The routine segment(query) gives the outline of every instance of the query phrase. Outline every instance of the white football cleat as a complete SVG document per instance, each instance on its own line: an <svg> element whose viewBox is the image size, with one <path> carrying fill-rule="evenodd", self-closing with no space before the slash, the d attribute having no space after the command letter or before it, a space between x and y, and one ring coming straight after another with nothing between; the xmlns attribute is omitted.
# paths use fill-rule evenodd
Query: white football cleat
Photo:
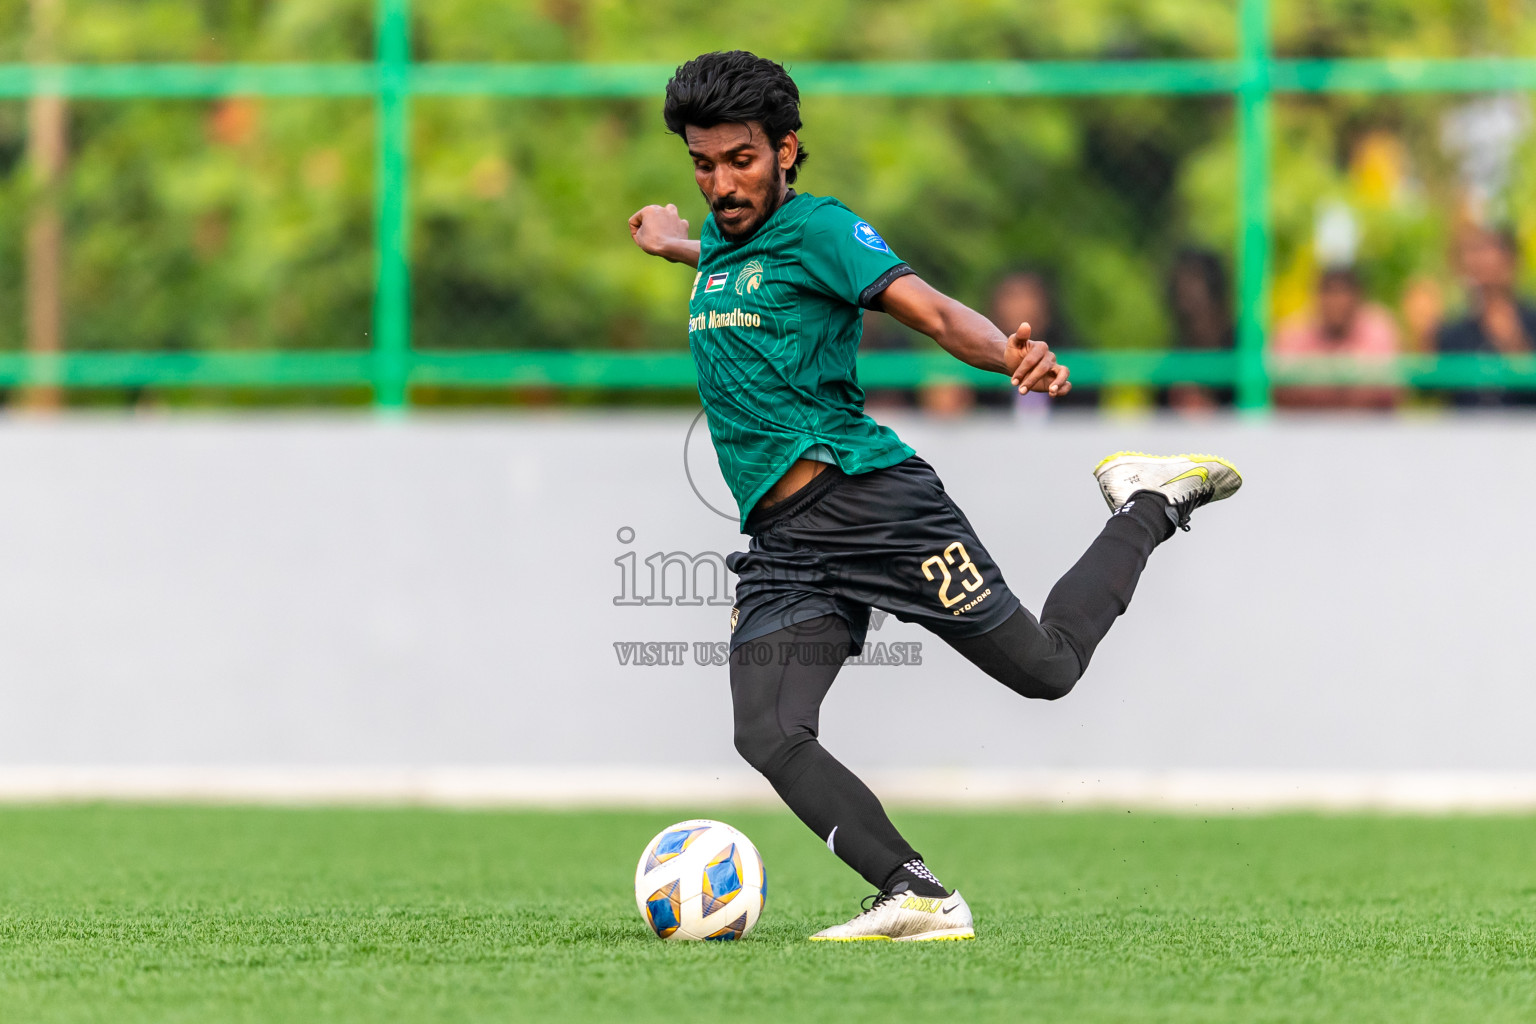
<svg viewBox="0 0 1536 1024"><path fill-rule="evenodd" d="M1187 530L1190 513L1202 505L1230 497L1242 485L1242 477L1233 464L1217 456L1205 454L1183 454L1172 456L1158 456L1137 452L1118 452L1100 461L1093 471L1110 510L1117 513L1138 491L1151 491L1162 495L1167 501L1177 526Z"/></svg>
<svg viewBox="0 0 1536 1024"><path fill-rule="evenodd" d="M922 897L907 893L878 893L870 906L849 922L826 929L809 937L813 941L921 941L974 939L973 916L964 898L956 891L946 898Z"/></svg>

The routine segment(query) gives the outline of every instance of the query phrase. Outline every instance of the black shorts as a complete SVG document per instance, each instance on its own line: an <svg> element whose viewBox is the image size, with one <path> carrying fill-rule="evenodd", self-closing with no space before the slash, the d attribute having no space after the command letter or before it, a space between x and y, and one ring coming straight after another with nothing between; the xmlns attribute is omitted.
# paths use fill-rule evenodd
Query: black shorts
<svg viewBox="0 0 1536 1024"><path fill-rule="evenodd" d="M889 612L902 621L918 623L941 637L966 638L989 632L1021 606L963 513L949 498L931 465L914 455L896 466L850 476L831 466L795 494L764 511L753 511L744 527L751 536L748 551L730 554L726 565L739 576L732 616L731 647L830 614L848 622L856 647L861 651L872 607Z"/></svg>

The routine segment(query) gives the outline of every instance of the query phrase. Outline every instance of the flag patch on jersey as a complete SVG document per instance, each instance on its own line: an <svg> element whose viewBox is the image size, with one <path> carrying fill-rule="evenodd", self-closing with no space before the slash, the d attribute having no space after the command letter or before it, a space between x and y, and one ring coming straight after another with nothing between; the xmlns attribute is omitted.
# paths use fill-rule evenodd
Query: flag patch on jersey
<svg viewBox="0 0 1536 1024"><path fill-rule="evenodd" d="M875 230L866 222L860 221L854 227L853 232L855 239L865 246L877 252L890 253L890 247Z"/></svg>
<svg viewBox="0 0 1536 1024"><path fill-rule="evenodd" d="M723 289L729 277L728 273L711 274L707 280L706 289L706 293L711 293L719 291Z"/></svg>

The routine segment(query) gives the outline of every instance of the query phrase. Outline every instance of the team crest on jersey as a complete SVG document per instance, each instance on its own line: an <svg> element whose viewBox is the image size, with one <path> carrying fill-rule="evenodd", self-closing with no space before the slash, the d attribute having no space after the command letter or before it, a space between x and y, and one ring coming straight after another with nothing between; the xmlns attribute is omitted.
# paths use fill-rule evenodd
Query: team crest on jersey
<svg viewBox="0 0 1536 1024"><path fill-rule="evenodd" d="M853 233L856 240L871 250L883 253L890 253L890 247L868 222L860 221L854 226Z"/></svg>
<svg viewBox="0 0 1536 1024"><path fill-rule="evenodd" d="M724 273L712 274L708 277L706 285L706 293L712 293L723 290L730 274Z"/></svg>
<svg viewBox="0 0 1536 1024"><path fill-rule="evenodd" d="M740 295L747 295L758 289L762 283L764 272L764 266L758 261L754 260L747 263L737 275L735 286L736 293Z"/></svg>

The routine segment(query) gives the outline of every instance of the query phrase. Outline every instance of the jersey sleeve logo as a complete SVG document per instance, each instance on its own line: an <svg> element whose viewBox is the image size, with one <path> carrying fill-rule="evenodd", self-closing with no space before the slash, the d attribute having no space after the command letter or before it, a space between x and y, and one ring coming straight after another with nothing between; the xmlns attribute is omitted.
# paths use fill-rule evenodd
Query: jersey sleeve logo
<svg viewBox="0 0 1536 1024"><path fill-rule="evenodd" d="M853 231L854 238L860 243L870 249L882 253L890 253L890 247L868 222L860 221L854 226Z"/></svg>
<svg viewBox="0 0 1536 1024"><path fill-rule="evenodd" d="M746 264L737 275L735 286L735 292L739 295L747 295L758 289L762 284L764 268L760 261L753 260Z"/></svg>

